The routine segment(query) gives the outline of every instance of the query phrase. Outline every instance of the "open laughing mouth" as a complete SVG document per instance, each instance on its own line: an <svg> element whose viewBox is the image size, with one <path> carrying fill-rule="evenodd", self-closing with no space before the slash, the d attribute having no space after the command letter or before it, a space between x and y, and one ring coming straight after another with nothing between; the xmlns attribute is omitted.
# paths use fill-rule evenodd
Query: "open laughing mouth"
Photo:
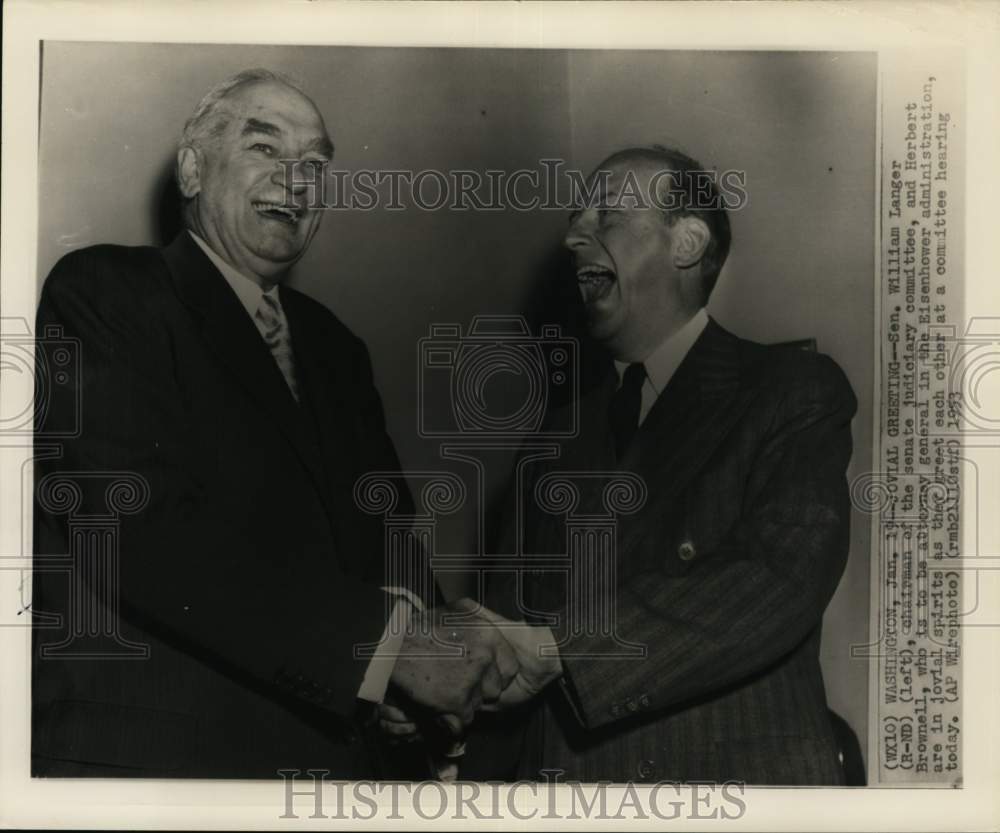
<svg viewBox="0 0 1000 833"><path fill-rule="evenodd" d="M577 280L585 303L590 304L601 300L608 295L617 279L615 272L609 268L596 264L583 264L576 269Z"/></svg>
<svg viewBox="0 0 1000 833"><path fill-rule="evenodd" d="M273 220L294 226L297 225L303 214L303 209L272 202L255 201L252 204L255 211L260 215L268 219Z"/></svg>

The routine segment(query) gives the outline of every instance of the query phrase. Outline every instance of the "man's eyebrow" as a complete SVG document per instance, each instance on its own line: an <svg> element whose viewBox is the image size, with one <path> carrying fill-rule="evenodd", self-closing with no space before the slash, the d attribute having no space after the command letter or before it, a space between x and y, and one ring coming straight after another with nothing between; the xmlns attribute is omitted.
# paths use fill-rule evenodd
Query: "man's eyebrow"
<svg viewBox="0 0 1000 833"><path fill-rule="evenodd" d="M282 131L278 126L271 123L248 117L241 132L241 136L246 136L252 134L263 134L277 137L281 135Z"/></svg>
<svg viewBox="0 0 1000 833"><path fill-rule="evenodd" d="M247 119L241 132L241 136L256 134L262 134L280 138L283 134L281 128L272 123L252 118ZM326 135L312 139L302 150L307 151L314 151L332 158L335 149L331 141Z"/></svg>
<svg viewBox="0 0 1000 833"><path fill-rule="evenodd" d="M315 151L325 156L332 158L334 154L334 147L332 142L327 136L318 137L310 141L303 149L305 151Z"/></svg>

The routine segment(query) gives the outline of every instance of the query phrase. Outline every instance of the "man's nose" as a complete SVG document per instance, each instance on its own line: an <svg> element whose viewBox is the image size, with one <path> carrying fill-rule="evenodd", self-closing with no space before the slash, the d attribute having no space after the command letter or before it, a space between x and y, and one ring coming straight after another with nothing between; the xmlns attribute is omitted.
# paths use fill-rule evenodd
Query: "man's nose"
<svg viewBox="0 0 1000 833"><path fill-rule="evenodd" d="M571 251L581 248L589 244L593 238L593 226L594 218L590 215L596 213L591 211L582 211L575 214L572 219L563 241L565 247Z"/></svg>
<svg viewBox="0 0 1000 833"><path fill-rule="evenodd" d="M292 162L284 161L277 164L271 178L272 183L288 191L291 195L296 196L304 193L311 184L310 180L304 177L307 171L302 170L306 167L300 161Z"/></svg>

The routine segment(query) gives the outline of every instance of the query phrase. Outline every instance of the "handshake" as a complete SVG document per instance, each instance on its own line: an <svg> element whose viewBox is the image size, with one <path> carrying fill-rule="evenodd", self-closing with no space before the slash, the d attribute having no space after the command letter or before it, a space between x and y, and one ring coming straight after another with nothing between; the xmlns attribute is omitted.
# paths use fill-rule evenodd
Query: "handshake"
<svg viewBox="0 0 1000 833"><path fill-rule="evenodd" d="M469 599L462 599L446 607L412 613L391 678L392 687L391 702L380 706L380 724L384 732L399 739L419 738L418 720L441 727L452 737L460 738L478 711L495 711L515 707L528 701L563 672L557 655L542 656L541 646L553 642L551 630L508 620ZM446 624L446 617L460 620L456 625Z"/></svg>

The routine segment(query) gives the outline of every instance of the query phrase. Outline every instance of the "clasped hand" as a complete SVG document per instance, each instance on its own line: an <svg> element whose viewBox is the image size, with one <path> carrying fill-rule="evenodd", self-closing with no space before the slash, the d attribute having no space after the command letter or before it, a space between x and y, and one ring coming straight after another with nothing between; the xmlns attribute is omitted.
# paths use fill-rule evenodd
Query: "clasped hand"
<svg viewBox="0 0 1000 833"><path fill-rule="evenodd" d="M414 615L409 624L391 680L396 690L395 702L380 705L380 725L388 735L411 739L420 735L414 712L426 711L453 736L460 736L479 710L494 711L525 703L560 674L561 668L557 657L543 657L539 645L551 639L551 632L508 620L469 599L462 599L447 607ZM445 624L445 615L467 614L457 625Z"/></svg>

